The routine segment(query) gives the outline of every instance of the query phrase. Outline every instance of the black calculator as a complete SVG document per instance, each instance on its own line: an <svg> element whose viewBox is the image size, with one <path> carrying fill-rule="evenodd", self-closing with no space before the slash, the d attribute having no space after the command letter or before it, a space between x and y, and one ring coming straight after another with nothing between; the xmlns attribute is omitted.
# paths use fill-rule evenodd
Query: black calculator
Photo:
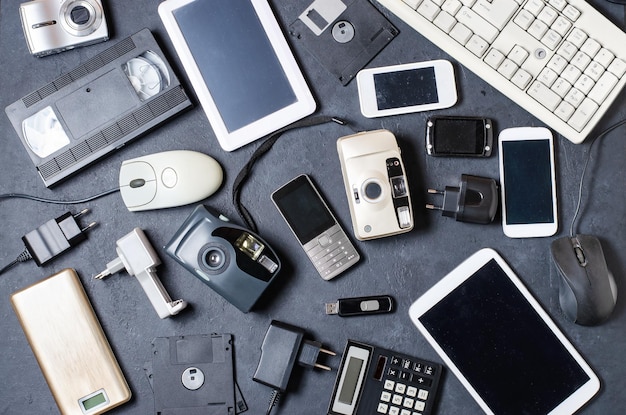
<svg viewBox="0 0 626 415"><path fill-rule="evenodd" d="M443 367L442 365L395 352L352 340L348 340L337 376L327 415L374 415L378 414L397 415L428 415L432 412Z"/></svg>

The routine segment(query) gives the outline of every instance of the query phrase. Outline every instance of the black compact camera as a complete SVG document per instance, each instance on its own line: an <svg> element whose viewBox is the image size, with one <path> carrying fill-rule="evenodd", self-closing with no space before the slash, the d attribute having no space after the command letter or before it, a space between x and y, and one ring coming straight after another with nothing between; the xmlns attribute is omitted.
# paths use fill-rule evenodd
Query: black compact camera
<svg viewBox="0 0 626 415"><path fill-rule="evenodd" d="M167 253L190 272L240 310L246 313L250 310L279 272L281 264L275 252L264 240L254 233L240 226L230 223L222 216L215 215L202 205L198 205L165 247Z"/></svg>

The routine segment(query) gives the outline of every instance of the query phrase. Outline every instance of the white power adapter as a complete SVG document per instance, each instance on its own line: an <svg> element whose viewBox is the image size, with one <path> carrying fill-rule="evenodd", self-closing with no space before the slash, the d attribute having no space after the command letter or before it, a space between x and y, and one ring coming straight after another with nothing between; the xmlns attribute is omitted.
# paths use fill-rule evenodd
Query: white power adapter
<svg viewBox="0 0 626 415"><path fill-rule="evenodd" d="M141 228L137 228L116 242L116 250L118 257L108 263L105 270L98 274L93 278L100 279L125 269L128 274L137 278L155 310L161 319L177 314L187 306L187 302L181 299L173 301L163 286L156 273L156 266L162 262Z"/></svg>

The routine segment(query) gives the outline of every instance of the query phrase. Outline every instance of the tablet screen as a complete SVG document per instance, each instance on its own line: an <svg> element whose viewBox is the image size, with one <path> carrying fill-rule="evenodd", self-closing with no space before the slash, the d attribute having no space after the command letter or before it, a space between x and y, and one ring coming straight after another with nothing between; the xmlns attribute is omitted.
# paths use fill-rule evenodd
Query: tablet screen
<svg viewBox="0 0 626 415"><path fill-rule="evenodd" d="M228 132L237 130L296 102L297 98L269 39L251 2L247 1L193 1L174 10L173 14L204 81L209 90Z"/></svg>
<svg viewBox="0 0 626 415"><path fill-rule="evenodd" d="M572 355L495 260L491 259L477 271L417 318L495 414L547 414L591 379Z"/></svg>

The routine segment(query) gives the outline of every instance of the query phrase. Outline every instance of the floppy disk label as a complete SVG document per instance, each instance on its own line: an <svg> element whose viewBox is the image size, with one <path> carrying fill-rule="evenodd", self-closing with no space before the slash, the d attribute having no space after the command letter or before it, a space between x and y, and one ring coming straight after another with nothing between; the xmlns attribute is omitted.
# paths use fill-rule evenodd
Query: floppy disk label
<svg viewBox="0 0 626 415"><path fill-rule="evenodd" d="M341 0L316 0L298 17L316 36L320 36L330 25L333 22L348 8Z"/></svg>

